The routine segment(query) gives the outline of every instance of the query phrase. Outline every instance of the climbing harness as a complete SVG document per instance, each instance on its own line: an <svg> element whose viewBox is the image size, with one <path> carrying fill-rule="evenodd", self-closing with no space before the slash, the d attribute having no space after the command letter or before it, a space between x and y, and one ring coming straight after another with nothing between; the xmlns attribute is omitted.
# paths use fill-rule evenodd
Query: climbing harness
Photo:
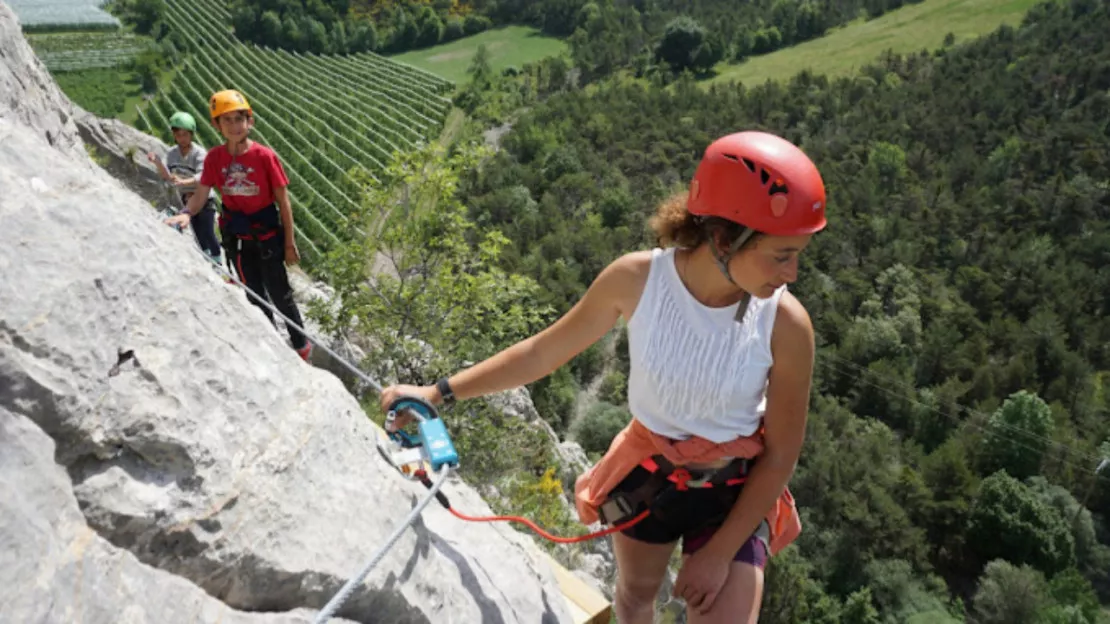
<svg viewBox="0 0 1110 624"><path fill-rule="evenodd" d="M224 248L230 250L234 248L236 256L242 253L245 241L257 249L262 260L271 260L274 254L273 249L266 242L281 234L282 229L276 204L272 203L257 211L249 214L236 210L228 209L225 205L221 211L222 216L221 227Z"/></svg>
<svg viewBox="0 0 1110 624"><path fill-rule="evenodd" d="M612 491L598 509L598 517L603 524L616 525L624 524L650 514L665 517L666 511L679 493L691 490L715 488L721 489L744 484L753 460L739 458L718 469L704 470L691 470L674 464L661 455L655 455L640 462L639 466L651 475L640 485L627 491Z"/></svg>

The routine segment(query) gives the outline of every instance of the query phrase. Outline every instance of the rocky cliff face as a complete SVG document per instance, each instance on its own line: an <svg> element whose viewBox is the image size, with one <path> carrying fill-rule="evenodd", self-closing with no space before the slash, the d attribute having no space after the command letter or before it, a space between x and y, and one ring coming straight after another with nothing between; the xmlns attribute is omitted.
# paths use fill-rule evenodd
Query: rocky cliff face
<svg viewBox="0 0 1110 624"><path fill-rule="evenodd" d="M6 4L0 2L0 99L0 114L10 121L28 128L43 138L47 144L59 151L80 160L86 153L78 133L74 118L74 107L53 81L49 74L22 36L20 28L14 15ZM86 158L80 167L91 167L92 163Z"/></svg>
<svg viewBox="0 0 1110 624"><path fill-rule="evenodd" d="M73 119L86 148L96 160L97 164L129 189L160 209L180 204L173 189L160 178L154 166L146 159L146 154L152 151L163 156L170 147L156 138L141 132L115 119L103 119L75 106Z"/></svg>
<svg viewBox="0 0 1110 624"><path fill-rule="evenodd" d="M0 94L0 133L0 224L8 240L0 249L0 467L0 619L22 622L305 622L355 573L426 490L399 477L374 450L374 427L336 377L302 362L237 287L225 284L193 249L191 239L163 226L143 199L91 162L81 142L73 109L29 50L9 9L0 2ZM375 569L337 615L359 622L565 622L571 619L552 575L532 542L504 524L464 524L433 503ZM444 487L455 506L471 514L491 513L479 496L457 479Z"/></svg>

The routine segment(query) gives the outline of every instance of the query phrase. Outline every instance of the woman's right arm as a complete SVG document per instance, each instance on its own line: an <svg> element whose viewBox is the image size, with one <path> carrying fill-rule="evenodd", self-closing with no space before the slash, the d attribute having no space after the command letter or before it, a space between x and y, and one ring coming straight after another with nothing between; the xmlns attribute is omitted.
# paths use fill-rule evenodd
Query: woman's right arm
<svg viewBox="0 0 1110 624"><path fill-rule="evenodd" d="M646 277L646 265L640 252L622 256L606 267L594 281L581 300L556 322L539 333L508 347L495 355L450 377L449 383L456 398L460 400L487 395L528 384L552 373L598 340L611 329L622 314L627 317L638 299ZM383 411L400 396L415 394L435 404L442 403L442 398L434 385L421 387L398 385L385 388L380 400Z"/></svg>

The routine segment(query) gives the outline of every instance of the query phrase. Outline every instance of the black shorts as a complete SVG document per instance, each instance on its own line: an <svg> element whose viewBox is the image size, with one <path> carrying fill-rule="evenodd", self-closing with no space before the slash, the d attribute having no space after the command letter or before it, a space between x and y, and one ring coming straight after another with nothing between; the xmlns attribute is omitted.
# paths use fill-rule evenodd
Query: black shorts
<svg viewBox="0 0 1110 624"><path fill-rule="evenodd" d="M681 492L672 492L661 506L635 525L621 532L626 536L639 541L656 544L666 544L682 540L682 550L684 554L690 554L701 548L720 527L738 498L743 485L725 487L695 488ZM734 556L734 561L745 562L762 569L769 555L769 535L765 520ZM615 487L613 491L631 491L644 483L651 475L645 468L638 466Z"/></svg>

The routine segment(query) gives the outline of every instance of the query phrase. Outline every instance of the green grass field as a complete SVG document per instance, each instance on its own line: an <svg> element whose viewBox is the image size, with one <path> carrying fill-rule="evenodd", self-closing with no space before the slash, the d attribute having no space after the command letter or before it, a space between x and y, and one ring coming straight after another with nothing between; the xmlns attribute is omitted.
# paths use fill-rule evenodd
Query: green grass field
<svg viewBox="0 0 1110 624"><path fill-rule="evenodd" d="M489 54L491 67L497 72L509 66L518 66L561 53L568 47L562 40L542 35L538 29L524 26L509 26L490 30L468 37L429 48L407 52L389 57L394 60L421 68L460 84L467 80L466 71L479 45L485 45Z"/></svg>
<svg viewBox="0 0 1110 624"><path fill-rule="evenodd" d="M1030 7L1040 0L926 0L920 4L907 6L870 21L857 21L830 32L824 37L751 59L739 65L720 64L717 68L719 74L709 79L705 83L736 81L758 85L770 79L786 79L805 69L831 76L845 75L876 59L888 48L900 53L939 49L949 31L954 34L957 42L989 33L1003 23L1017 25Z"/></svg>
<svg viewBox="0 0 1110 624"><path fill-rule="evenodd" d="M107 118L121 117L125 112L129 102L138 102L140 97L138 84L133 72L120 67L112 68L94 68L52 73L53 78L64 93L75 103L91 113Z"/></svg>

